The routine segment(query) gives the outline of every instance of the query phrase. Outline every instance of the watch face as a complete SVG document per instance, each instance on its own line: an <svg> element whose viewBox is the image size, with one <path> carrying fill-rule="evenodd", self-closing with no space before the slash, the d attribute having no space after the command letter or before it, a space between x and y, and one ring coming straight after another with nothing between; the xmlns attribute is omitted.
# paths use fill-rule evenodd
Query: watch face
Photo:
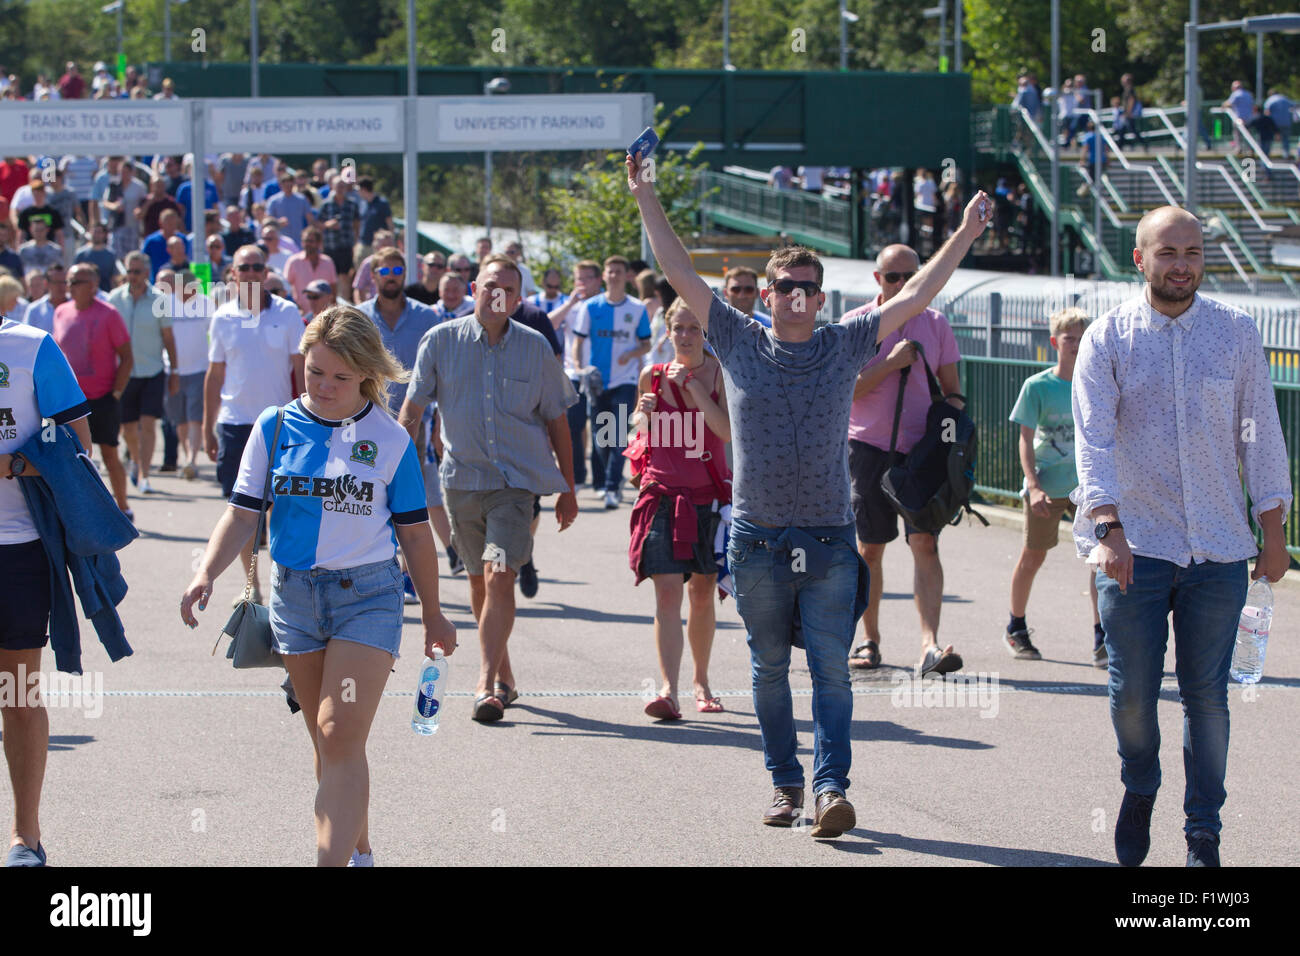
<svg viewBox="0 0 1300 956"><path fill-rule="evenodd" d="M1105 538L1109 531L1109 524L1105 522L1097 523L1096 530L1096 536L1099 541Z"/></svg>

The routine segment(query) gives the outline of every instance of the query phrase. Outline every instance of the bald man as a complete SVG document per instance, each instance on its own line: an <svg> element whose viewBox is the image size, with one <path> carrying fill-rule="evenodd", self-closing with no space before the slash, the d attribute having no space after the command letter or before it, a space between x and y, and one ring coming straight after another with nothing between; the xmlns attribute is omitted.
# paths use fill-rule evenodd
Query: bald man
<svg viewBox="0 0 1300 956"><path fill-rule="evenodd" d="M881 340L877 354L863 367L855 385L849 425L849 462L853 510L860 553L870 569L870 599L863 620L864 641L850 654L850 667L872 669L880 664L879 606L883 590L883 554L887 544L898 536L899 516L880 487L884 471L901 460L925 434L928 410L932 402L923 366L907 376L895 455L890 459L890 446L901 373L919 358L914 344L919 342L946 395L961 392L957 363L961 356L952 330L945 315L927 307ZM915 669L917 677L954 671L963 667L963 660L951 645L941 647L937 637L942 599L944 575L937 548L938 533L921 532L904 522L904 537L914 559L914 597L921 625L921 655ZM881 290L875 300L845 315L842 322L879 307L897 295L920 268L918 253L906 245L894 244L880 250L873 275ZM960 398L953 398L954 407L965 407Z"/></svg>
<svg viewBox="0 0 1300 956"><path fill-rule="evenodd" d="M1228 736L1227 681L1236 627L1248 587L1247 558L1257 558L1252 578L1280 579L1289 567L1282 523L1293 502L1287 456L1261 337L1251 316L1196 293L1204 274L1202 226L1189 212L1168 205L1147 213L1138 225L1133 260L1146 283L1144 291L1094 322L1083 337L1074 377L1073 399L1079 486L1071 496L1077 505L1074 532L1079 555L1096 563L1099 610L1109 659L1109 696L1125 791L1114 831L1119 863L1137 867L1148 854L1151 811L1161 779L1157 709L1167 642L1167 618L1172 608L1178 682L1184 710L1185 828L1188 866L1218 866ZM1263 549L1258 551L1247 517L1241 475L1263 534Z"/></svg>

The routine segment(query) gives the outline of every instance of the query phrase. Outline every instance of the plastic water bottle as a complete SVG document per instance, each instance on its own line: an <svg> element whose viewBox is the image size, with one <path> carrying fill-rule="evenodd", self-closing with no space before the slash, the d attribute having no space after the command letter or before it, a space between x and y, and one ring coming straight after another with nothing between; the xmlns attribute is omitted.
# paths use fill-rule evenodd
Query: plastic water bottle
<svg viewBox="0 0 1300 956"><path fill-rule="evenodd" d="M440 648L435 647L433 658L426 657L422 664L416 690L414 708L411 725L414 732L421 735L434 735L438 730L440 714L445 697L449 670L449 664Z"/></svg>
<svg viewBox="0 0 1300 956"><path fill-rule="evenodd" d="M1247 684L1257 683L1261 678L1273 611L1273 595L1266 577L1261 577L1250 588L1240 618L1230 672L1231 677L1236 681Z"/></svg>

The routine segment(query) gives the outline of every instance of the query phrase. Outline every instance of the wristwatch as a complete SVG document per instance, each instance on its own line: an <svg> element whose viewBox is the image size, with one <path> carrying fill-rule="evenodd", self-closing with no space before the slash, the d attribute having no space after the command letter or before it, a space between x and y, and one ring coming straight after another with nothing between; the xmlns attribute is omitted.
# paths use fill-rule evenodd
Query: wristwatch
<svg viewBox="0 0 1300 956"><path fill-rule="evenodd" d="M11 456L10 467L10 474L6 477L11 480L16 477L21 477L25 471L26 461L20 454L15 453Z"/></svg>
<svg viewBox="0 0 1300 956"><path fill-rule="evenodd" d="M1123 525L1118 521L1113 521L1107 522L1103 521L1096 524L1094 529L1096 538L1099 542L1105 539L1108 534L1114 529L1122 529Z"/></svg>

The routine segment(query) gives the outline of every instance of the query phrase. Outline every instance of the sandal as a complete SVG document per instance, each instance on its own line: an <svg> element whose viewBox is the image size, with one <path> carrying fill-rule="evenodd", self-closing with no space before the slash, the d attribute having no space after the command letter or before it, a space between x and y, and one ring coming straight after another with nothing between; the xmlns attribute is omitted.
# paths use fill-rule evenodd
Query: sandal
<svg viewBox="0 0 1300 956"><path fill-rule="evenodd" d="M498 680L494 686L494 696L501 701L504 707L508 707L518 699L519 695L518 691L507 684Z"/></svg>
<svg viewBox="0 0 1300 956"><path fill-rule="evenodd" d="M941 675L961 669L964 663L960 655L953 650L941 651L938 646L932 646L927 650L923 659L917 668L917 677L924 677L932 673Z"/></svg>
<svg viewBox="0 0 1300 956"><path fill-rule="evenodd" d="M644 710L645 714L659 720L678 720L682 718L682 714L671 698L660 695L647 704Z"/></svg>
<svg viewBox="0 0 1300 956"><path fill-rule="evenodd" d="M877 642L869 640L853 649L848 660L848 664L851 668L862 669L874 669L880 666L881 656Z"/></svg>
<svg viewBox="0 0 1300 956"><path fill-rule="evenodd" d="M716 697L696 697L697 710L702 713L721 713L725 712L721 701Z"/></svg>
<svg viewBox="0 0 1300 956"><path fill-rule="evenodd" d="M504 706L495 695L485 693L476 697L473 715L473 720L485 723L500 721L504 715Z"/></svg>

